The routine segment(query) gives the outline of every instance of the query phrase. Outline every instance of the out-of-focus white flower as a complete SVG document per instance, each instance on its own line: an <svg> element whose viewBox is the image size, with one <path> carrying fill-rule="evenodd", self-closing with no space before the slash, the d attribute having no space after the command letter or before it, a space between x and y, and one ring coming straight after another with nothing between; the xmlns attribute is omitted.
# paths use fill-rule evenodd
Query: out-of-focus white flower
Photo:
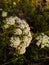
<svg viewBox="0 0 49 65"><path fill-rule="evenodd" d="M16 2L13 2L13 5L16 5Z"/></svg>
<svg viewBox="0 0 49 65"><path fill-rule="evenodd" d="M13 17L12 16L8 18L6 18L6 20L8 25L14 25L15 23L15 21Z"/></svg>
<svg viewBox="0 0 49 65"><path fill-rule="evenodd" d="M19 52L20 54L24 54L26 51L26 49L20 49Z"/></svg>
<svg viewBox="0 0 49 65"><path fill-rule="evenodd" d="M6 17L8 13L4 11L2 13L2 17Z"/></svg>
<svg viewBox="0 0 49 65"><path fill-rule="evenodd" d="M27 50L23 47L19 49L19 53L22 54L24 54L26 51Z"/></svg>
<svg viewBox="0 0 49 65"><path fill-rule="evenodd" d="M14 34L19 35L23 34L22 33L22 30L18 28L19 29L16 29Z"/></svg>
<svg viewBox="0 0 49 65"><path fill-rule="evenodd" d="M19 26L21 29L25 29L30 30L30 28L28 24L27 24L25 20L21 20L21 22Z"/></svg>
<svg viewBox="0 0 49 65"><path fill-rule="evenodd" d="M42 41L41 40L37 40L39 41L35 44L38 46L41 45Z"/></svg>
<svg viewBox="0 0 49 65"><path fill-rule="evenodd" d="M47 47L49 47L49 44L47 43L44 45Z"/></svg>
<svg viewBox="0 0 49 65"><path fill-rule="evenodd" d="M9 28L9 25L5 24L4 27L5 29Z"/></svg>
<svg viewBox="0 0 49 65"><path fill-rule="evenodd" d="M29 30L28 37L30 37L32 40L32 35Z"/></svg>
<svg viewBox="0 0 49 65"><path fill-rule="evenodd" d="M21 22L19 26L21 29L25 29L25 24L24 26Z"/></svg>
<svg viewBox="0 0 49 65"><path fill-rule="evenodd" d="M44 48L46 46L42 45L41 44L41 48Z"/></svg>
<svg viewBox="0 0 49 65"><path fill-rule="evenodd" d="M26 23L25 19L24 21L23 19L21 23L27 27L28 27L30 26Z"/></svg>
<svg viewBox="0 0 49 65"><path fill-rule="evenodd" d="M11 47L17 48L17 47L20 43L21 42L19 37L11 37L10 42L11 42L10 46L13 46Z"/></svg>
<svg viewBox="0 0 49 65"><path fill-rule="evenodd" d="M46 47L44 46L49 47L49 37L43 33L40 34L42 35L40 35L36 38L37 42L37 44L36 42L37 46L41 45L41 49L42 48Z"/></svg>
<svg viewBox="0 0 49 65"><path fill-rule="evenodd" d="M25 30L24 28L23 34L24 34L28 35L30 30L30 28L28 26Z"/></svg>
<svg viewBox="0 0 49 65"><path fill-rule="evenodd" d="M25 36L24 35L23 42L26 43L26 47L28 47L29 46L32 39L31 37Z"/></svg>
<svg viewBox="0 0 49 65"><path fill-rule="evenodd" d="M24 36L23 39L23 41L27 43L28 41L28 36Z"/></svg>
<svg viewBox="0 0 49 65"><path fill-rule="evenodd" d="M42 44L44 44L48 42L48 39L44 36L43 35Z"/></svg>
<svg viewBox="0 0 49 65"><path fill-rule="evenodd" d="M22 21L21 19L16 16L14 17L13 17L16 23L20 24Z"/></svg>
<svg viewBox="0 0 49 65"><path fill-rule="evenodd" d="M27 47L26 44L27 43L21 43L18 47L17 49L19 50L23 48L25 49Z"/></svg>
<svg viewBox="0 0 49 65"><path fill-rule="evenodd" d="M43 36L46 34L42 33L40 34Z"/></svg>
<svg viewBox="0 0 49 65"><path fill-rule="evenodd" d="M33 38L29 38L28 41L28 43L26 43L27 48L29 46L32 39Z"/></svg>

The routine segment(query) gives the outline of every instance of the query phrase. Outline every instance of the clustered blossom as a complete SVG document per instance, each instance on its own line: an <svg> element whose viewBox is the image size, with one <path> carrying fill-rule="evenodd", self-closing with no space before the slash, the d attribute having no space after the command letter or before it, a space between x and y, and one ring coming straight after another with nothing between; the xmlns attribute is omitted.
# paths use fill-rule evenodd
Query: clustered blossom
<svg viewBox="0 0 49 65"><path fill-rule="evenodd" d="M40 35L36 38L37 42L37 44L36 42L37 46L40 46L41 44L41 48L48 47L49 47L49 37L43 33L40 34L42 35Z"/></svg>
<svg viewBox="0 0 49 65"><path fill-rule="evenodd" d="M10 46L16 48L16 49L20 54L24 54L26 50L26 46L27 48L29 46L32 39L32 34L31 36L30 28L26 21L21 19L16 16L15 17L11 16L12 17L6 18L6 24L4 26L5 29L9 28L9 26L17 24L16 25L16 29L14 29L14 36L10 37L10 44L11 42Z"/></svg>

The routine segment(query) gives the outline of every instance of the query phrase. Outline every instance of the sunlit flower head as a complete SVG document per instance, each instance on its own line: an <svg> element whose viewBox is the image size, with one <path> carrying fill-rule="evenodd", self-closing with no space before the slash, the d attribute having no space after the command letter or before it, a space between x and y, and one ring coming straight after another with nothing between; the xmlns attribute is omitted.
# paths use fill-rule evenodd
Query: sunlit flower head
<svg viewBox="0 0 49 65"><path fill-rule="evenodd" d="M43 33L42 33L37 37L36 38L37 41L36 45L39 46L41 45L41 48L48 47L49 47L49 37Z"/></svg>

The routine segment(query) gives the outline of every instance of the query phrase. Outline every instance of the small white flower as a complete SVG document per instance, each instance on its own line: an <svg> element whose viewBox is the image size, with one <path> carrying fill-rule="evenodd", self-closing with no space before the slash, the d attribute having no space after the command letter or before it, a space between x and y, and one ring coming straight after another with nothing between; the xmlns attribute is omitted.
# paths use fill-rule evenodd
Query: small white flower
<svg viewBox="0 0 49 65"><path fill-rule="evenodd" d="M37 35L36 40L39 40L41 38L38 36Z"/></svg>
<svg viewBox="0 0 49 65"><path fill-rule="evenodd" d="M5 30L6 29L9 28L9 25L5 24L7 25L4 25Z"/></svg>
<svg viewBox="0 0 49 65"><path fill-rule="evenodd" d="M7 16L7 12L3 11L2 13L2 17L6 17Z"/></svg>
<svg viewBox="0 0 49 65"><path fill-rule="evenodd" d="M26 43L22 42L24 43L22 43L18 46L18 50L20 50L22 48L26 48L26 46L27 48Z"/></svg>
<svg viewBox="0 0 49 65"><path fill-rule="evenodd" d="M47 43L44 45L47 47L49 47L49 44Z"/></svg>
<svg viewBox="0 0 49 65"><path fill-rule="evenodd" d="M27 50L23 48L19 50L19 54L24 54L26 51Z"/></svg>
<svg viewBox="0 0 49 65"><path fill-rule="evenodd" d="M27 27L28 27L30 26L26 23L25 19L24 21L23 19L21 23Z"/></svg>
<svg viewBox="0 0 49 65"><path fill-rule="evenodd" d="M23 41L27 43L28 41L28 36L24 36L23 39Z"/></svg>
<svg viewBox="0 0 49 65"><path fill-rule="evenodd" d="M13 5L16 5L16 2L13 2Z"/></svg>
<svg viewBox="0 0 49 65"><path fill-rule="evenodd" d="M20 24L22 22L21 19L16 16L14 17L13 17L16 23Z"/></svg>
<svg viewBox="0 0 49 65"><path fill-rule="evenodd" d="M15 21L13 17L12 16L6 19L8 25L14 25L15 23Z"/></svg>
<svg viewBox="0 0 49 65"><path fill-rule="evenodd" d="M19 54L24 54L26 51L26 46L22 43L23 44L19 45L17 49L18 49Z"/></svg>
<svg viewBox="0 0 49 65"><path fill-rule="evenodd" d="M28 35L29 33L30 28L29 30L29 28L27 29L28 28L24 29L23 34L24 34Z"/></svg>
<svg viewBox="0 0 49 65"><path fill-rule="evenodd" d="M11 37L10 42L11 42L10 46L15 47L13 48L17 48L17 47L20 43L21 42L19 38L20 37ZM12 45L13 45L14 46L12 46Z"/></svg>
<svg viewBox="0 0 49 65"><path fill-rule="evenodd" d="M26 45L27 48L30 44L31 40L32 39L27 36L24 36L23 41Z"/></svg>
<svg viewBox="0 0 49 65"><path fill-rule="evenodd" d="M19 29L16 29L14 34L19 35L23 34L22 33L22 30L18 28Z"/></svg>
<svg viewBox="0 0 49 65"><path fill-rule="evenodd" d="M39 41L36 43L38 47L42 42L41 40L38 40Z"/></svg>
<svg viewBox="0 0 49 65"><path fill-rule="evenodd" d="M29 30L28 37L30 37L32 40L32 35L30 31Z"/></svg>
<svg viewBox="0 0 49 65"><path fill-rule="evenodd" d="M25 25L24 25L20 23L19 27L22 29L25 29Z"/></svg>
<svg viewBox="0 0 49 65"><path fill-rule="evenodd" d="M26 20L21 20L21 22L19 26L21 29L25 29L30 30L30 29L29 25L24 21Z"/></svg>
<svg viewBox="0 0 49 65"><path fill-rule="evenodd" d="M40 34L43 36L46 34L42 33Z"/></svg>
<svg viewBox="0 0 49 65"><path fill-rule="evenodd" d="M32 39L31 33L29 31L28 38L28 43L26 44L27 48L29 46Z"/></svg>
<svg viewBox="0 0 49 65"><path fill-rule="evenodd" d="M41 48L44 48L46 46L42 45L41 44Z"/></svg>

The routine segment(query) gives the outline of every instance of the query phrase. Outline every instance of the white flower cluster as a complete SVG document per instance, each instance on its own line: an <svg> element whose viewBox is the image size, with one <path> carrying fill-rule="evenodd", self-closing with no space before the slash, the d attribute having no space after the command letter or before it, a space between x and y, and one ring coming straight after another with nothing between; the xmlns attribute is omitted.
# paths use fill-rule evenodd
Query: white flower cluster
<svg viewBox="0 0 49 65"><path fill-rule="evenodd" d="M43 33L40 34L42 35L40 35L35 39L39 41L36 43L38 47L39 46L41 45L41 48L48 47L49 47L49 37Z"/></svg>
<svg viewBox="0 0 49 65"><path fill-rule="evenodd" d="M26 47L28 47L32 39L32 35L31 34L29 25L27 24L25 20L22 20L16 16L14 17L10 16L12 17L6 18L7 23L4 25L5 29L6 29L10 26L16 24L16 29L14 29L14 36L11 37L10 40L11 43L10 46L16 48L16 51L17 49L20 54L24 54L26 50Z"/></svg>

